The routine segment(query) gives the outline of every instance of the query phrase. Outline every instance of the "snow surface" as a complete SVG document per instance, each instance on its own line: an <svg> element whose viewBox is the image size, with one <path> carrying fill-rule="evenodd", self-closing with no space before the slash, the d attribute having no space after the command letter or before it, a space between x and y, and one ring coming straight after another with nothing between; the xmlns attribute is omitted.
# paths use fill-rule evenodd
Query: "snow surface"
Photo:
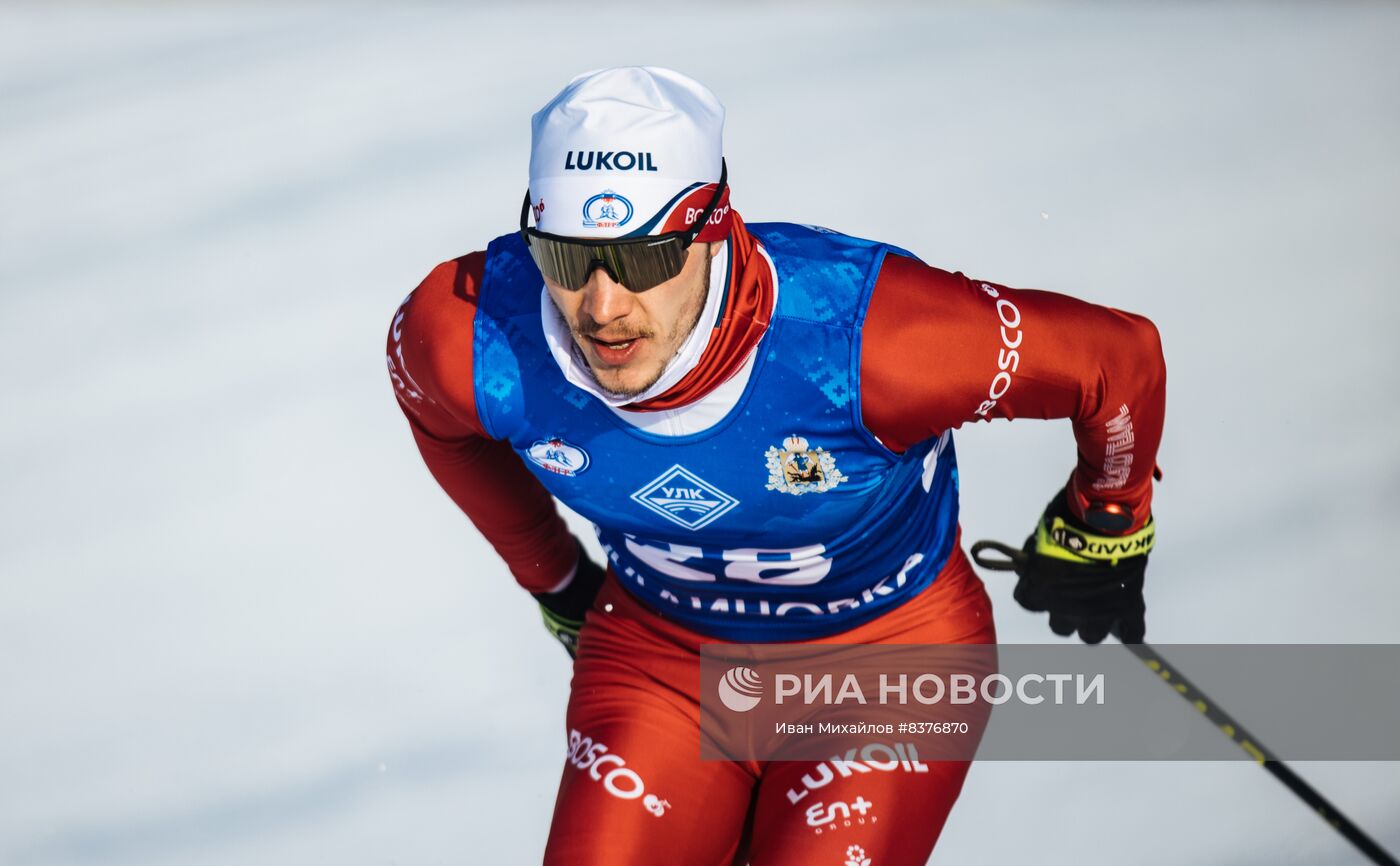
<svg viewBox="0 0 1400 866"><path fill-rule="evenodd" d="M1014 285L1052 288L1150 315L1162 329L1170 368L1169 413L1157 510L1163 535L1151 566L1149 636L1157 642L1400 642L1394 532L1400 513L1400 359L1395 340L1400 276L1400 6L1379 4L883 5L524 6L38 2L0 5L0 359L5 367L0 433L0 855L4 866L537 863L560 770L568 664L541 632L531 603L425 473L390 393L380 349L393 307L432 266L513 228L526 175L529 115L577 71L631 61L671 65L706 81L729 107L727 149L736 204L746 218L812 222L905 245L936 264ZM937 863L1348 864L1361 859L1274 780L1251 764L981 763L975 767L934 859ZM966 535L1019 540L1074 461L1067 424L994 424L960 431ZM1363 825L1400 851L1400 765L1307 763L1299 769ZM1046 641L1049 631L990 579L1003 641Z"/></svg>

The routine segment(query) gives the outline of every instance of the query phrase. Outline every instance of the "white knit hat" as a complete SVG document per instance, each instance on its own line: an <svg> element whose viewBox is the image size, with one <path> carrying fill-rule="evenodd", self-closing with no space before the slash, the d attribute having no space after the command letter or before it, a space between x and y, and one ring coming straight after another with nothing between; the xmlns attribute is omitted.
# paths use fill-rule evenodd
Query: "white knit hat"
<svg viewBox="0 0 1400 866"><path fill-rule="evenodd" d="M724 108L705 86L675 71L657 67L619 67L580 74L533 117L529 185L535 224L542 232L568 236L603 238L647 235L684 228L694 222L713 195L721 173ZM727 236L730 210L724 201L711 218L706 236Z"/></svg>

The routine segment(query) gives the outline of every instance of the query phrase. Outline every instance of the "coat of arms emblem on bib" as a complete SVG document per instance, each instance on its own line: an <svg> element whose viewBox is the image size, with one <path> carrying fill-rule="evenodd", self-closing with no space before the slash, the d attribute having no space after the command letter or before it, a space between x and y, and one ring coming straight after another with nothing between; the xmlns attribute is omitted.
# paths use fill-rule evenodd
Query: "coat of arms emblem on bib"
<svg viewBox="0 0 1400 866"><path fill-rule="evenodd" d="M806 438L796 435L785 438L781 448L769 447L765 453L770 474L766 489L798 495L810 492L823 492L828 491L847 479L836 467L833 455L820 447L812 448Z"/></svg>

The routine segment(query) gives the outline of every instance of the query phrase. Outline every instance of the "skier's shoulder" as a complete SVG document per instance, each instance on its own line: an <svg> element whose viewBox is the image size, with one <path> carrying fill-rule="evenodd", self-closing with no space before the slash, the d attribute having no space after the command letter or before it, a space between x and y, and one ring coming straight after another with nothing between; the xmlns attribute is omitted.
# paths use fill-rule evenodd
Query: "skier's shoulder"
<svg viewBox="0 0 1400 866"><path fill-rule="evenodd" d="M877 242L821 225L792 222L759 222L746 224L745 229L766 246L784 249L793 247L812 249L824 247L839 247L848 245L875 246Z"/></svg>
<svg viewBox="0 0 1400 866"><path fill-rule="evenodd" d="M858 249L884 252L878 259L881 279L898 284L900 288L919 290L959 287L966 285L966 278L960 273L952 273L924 263L916 254L892 243L815 224L780 222L749 223L747 229L767 248L781 253L796 248L808 251Z"/></svg>
<svg viewBox="0 0 1400 866"><path fill-rule="evenodd" d="M484 252L474 252L438 264L402 302L393 317L388 334L387 353L392 372L395 364L409 375L403 377L433 401L447 404L448 411L455 415L464 411L474 413L471 370L474 322L478 297L486 256Z"/></svg>
<svg viewBox="0 0 1400 866"><path fill-rule="evenodd" d="M433 342L470 338L486 257L485 252L477 251L437 264L405 299L396 315L396 326L411 333L415 340Z"/></svg>
<svg viewBox="0 0 1400 866"><path fill-rule="evenodd" d="M969 295L975 286L963 273L951 271L927 264L914 253L892 243L867 238L819 225L798 223L768 222L748 224L747 228L768 250L781 258L790 253L819 254L824 251L841 255L842 250L860 249L884 253L870 260L878 269L872 300L880 299L881 306L895 307L907 314L910 310L906 303L941 299L951 302Z"/></svg>
<svg viewBox="0 0 1400 866"><path fill-rule="evenodd" d="M872 304L877 297L883 302L897 303L963 294L969 291L971 283L962 272L952 272L927 264L909 252L891 248L884 257L872 296Z"/></svg>
<svg viewBox="0 0 1400 866"><path fill-rule="evenodd" d="M442 262L434 267L406 299L404 307L415 315L421 326L450 326L465 310L475 310L486 258L485 251L476 251Z"/></svg>

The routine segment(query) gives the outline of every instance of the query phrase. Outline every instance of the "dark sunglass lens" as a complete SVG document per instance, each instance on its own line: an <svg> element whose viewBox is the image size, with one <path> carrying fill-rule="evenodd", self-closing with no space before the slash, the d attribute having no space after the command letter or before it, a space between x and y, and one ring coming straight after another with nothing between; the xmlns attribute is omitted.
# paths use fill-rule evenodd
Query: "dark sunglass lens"
<svg viewBox="0 0 1400 866"><path fill-rule="evenodd" d="M529 247L532 257L543 276L569 290L580 290L588 281L594 268L601 267L615 280L635 292L645 291L675 277L683 269L687 255L687 246L682 238L674 237L661 240L599 245L571 243L531 234Z"/></svg>
<svg viewBox="0 0 1400 866"><path fill-rule="evenodd" d="M579 290L586 283L593 254L589 248L574 244L563 243L535 236L531 238L530 251L542 275L569 290Z"/></svg>
<svg viewBox="0 0 1400 866"><path fill-rule="evenodd" d="M658 243L631 245L627 249L624 259L625 277L621 280L630 290L638 292L650 289L673 278L680 273L684 266L687 254L684 242L678 238L670 238Z"/></svg>

